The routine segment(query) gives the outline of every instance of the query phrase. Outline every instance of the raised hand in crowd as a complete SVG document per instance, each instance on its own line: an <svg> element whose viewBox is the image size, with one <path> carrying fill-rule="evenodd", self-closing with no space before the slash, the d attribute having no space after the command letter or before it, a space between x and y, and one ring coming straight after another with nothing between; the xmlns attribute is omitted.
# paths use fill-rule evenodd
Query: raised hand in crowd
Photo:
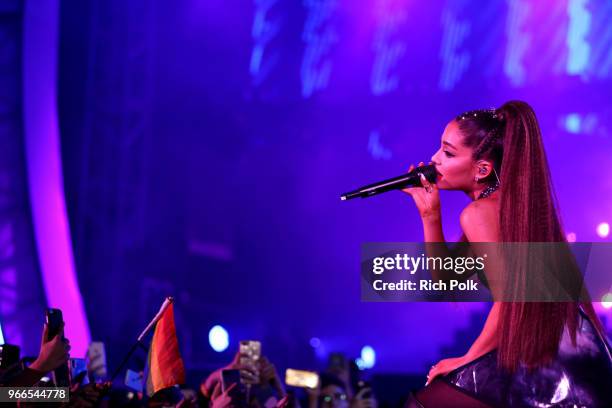
<svg viewBox="0 0 612 408"><path fill-rule="evenodd" d="M321 390L321 386L319 382L316 388L305 388L306 394L307 394L308 408L318 408L319 404L319 398Z"/></svg>
<svg viewBox="0 0 612 408"><path fill-rule="evenodd" d="M48 327L45 323L43 331L40 351L38 356L34 362L30 366L31 369L44 373L54 370L67 362L70 357L69 353L70 349L70 343L68 339L64 337L64 327L63 323L58 334L51 339L48 339Z"/></svg>
<svg viewBox="0 0 612 408"><path fill-rule="evenodd" d="M240 354L238 351L234 356L233 360L226 366L218 369L211 373L200 386L200 391L205 397L210 398L217 384L221 385L222 377L222 371L228 369L236 369L240 370L241 381L247 384L255 384L259 382L259 374L256 368L246 365L240 363Z"/></svg>
<svg viewBox="0 0 612 408"><path fill-rule="evenodd" d="M260 385L262 388L271 387L276 393L279 400L283 398L286 395L282 380L281 380L275 367L264 355L259 361Z"/></svg>
<svg viewBox="0 0 612 408"><path fill-rule="evenodd" d="M277 408L299 408L301 407L299 399L297 397L293 391L289 390L284 397L277 402L276 407Z"/></svg>
<svg viewBox="0 0 612 408"><path fill-rule="evenodd" d="M235 393L232 392L238 384L234 384L230 385L225 391L222 391L222 387L219 381L215 386L210 398L210 408L226 408L239 406L243 406L243 402L237 400Z"/></svg>
<svg viewBox="0 0 612 408"><path fill-rule="evenodd" d="M63 324L58 334L53 339L48 339L48 328L45 323L43 330L40 352L38 356L32 364L27 368L16 372L12 371L0 376L0 385L4 386L19 387L30 387L36 385L40 380L44 374L57 368L68 361L70 348L69 341L63 337L64 329Z"/></svg>

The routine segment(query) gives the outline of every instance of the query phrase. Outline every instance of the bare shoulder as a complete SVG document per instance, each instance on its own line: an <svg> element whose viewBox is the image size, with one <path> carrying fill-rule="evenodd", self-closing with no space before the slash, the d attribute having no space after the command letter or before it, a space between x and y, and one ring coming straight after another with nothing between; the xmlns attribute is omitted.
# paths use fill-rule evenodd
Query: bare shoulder
<svg viewBox="0 0 612 408"><path fill-rule="evenodd" d="M485 220L489 218L497 218L499 212L497 200L489 199L480 199L482 200L477 200L470 203L465 207L461 213L461 217L462 223L465 219L465 221L480 221Z"/></svg>
<svg viewBox="0 0 612 408"><path fill-rule="evenodd" d="M499 233L499 207L497 199L480 199L472 202L464 208L460 216L460 221L461 227L467 238L471 242L493 242L498 241Z"/></svg>

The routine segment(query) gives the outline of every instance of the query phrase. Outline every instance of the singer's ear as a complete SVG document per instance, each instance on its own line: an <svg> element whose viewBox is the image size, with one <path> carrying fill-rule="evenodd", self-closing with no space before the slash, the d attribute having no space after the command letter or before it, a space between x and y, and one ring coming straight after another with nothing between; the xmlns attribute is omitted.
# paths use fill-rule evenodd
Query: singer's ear
<svg viewBox="0 0 612 408"><path fill-rule="evenodd" d="M474 170L476 178L481 179L487 178L492 172L493 170L493 164L491 161L485 160L478 160L475 164L475 170Z"/></svg>

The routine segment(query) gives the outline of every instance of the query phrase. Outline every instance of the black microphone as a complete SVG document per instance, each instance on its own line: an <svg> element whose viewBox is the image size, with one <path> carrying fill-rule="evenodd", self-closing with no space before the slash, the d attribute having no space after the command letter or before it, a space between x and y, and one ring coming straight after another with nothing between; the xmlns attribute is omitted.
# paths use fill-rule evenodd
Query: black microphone
<svg viewBox="0 0 612 408"><path fill-rule="evenodd" d="M426 166L417 167L408 173L401 176L395 177L371 184L341 195L341 199L342 201L359 197L364 198L383 193L388 191L410 187L422 186L422 184L418 173L422 173L430 183L435 183L437 176L437 172L434 165L428 165Z"/></svg>

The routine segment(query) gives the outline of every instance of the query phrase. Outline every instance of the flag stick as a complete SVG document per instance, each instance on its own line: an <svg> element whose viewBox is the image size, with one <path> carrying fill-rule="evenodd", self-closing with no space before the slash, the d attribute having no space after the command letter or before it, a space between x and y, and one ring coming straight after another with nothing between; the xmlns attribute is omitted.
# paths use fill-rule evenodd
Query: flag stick
<svg viewBox="0 0 612 408"><path fill-rule="evenodd" d="M166 297L159 311L156 315L150 322L143 331L138 337L136 342L132 346L129 351L111 377L112 382L122 370L129 360L131 356L139 346L146 350L146 346L141 342L148 333L160 319L167 308L174 301L173 297Z"/></svg>

